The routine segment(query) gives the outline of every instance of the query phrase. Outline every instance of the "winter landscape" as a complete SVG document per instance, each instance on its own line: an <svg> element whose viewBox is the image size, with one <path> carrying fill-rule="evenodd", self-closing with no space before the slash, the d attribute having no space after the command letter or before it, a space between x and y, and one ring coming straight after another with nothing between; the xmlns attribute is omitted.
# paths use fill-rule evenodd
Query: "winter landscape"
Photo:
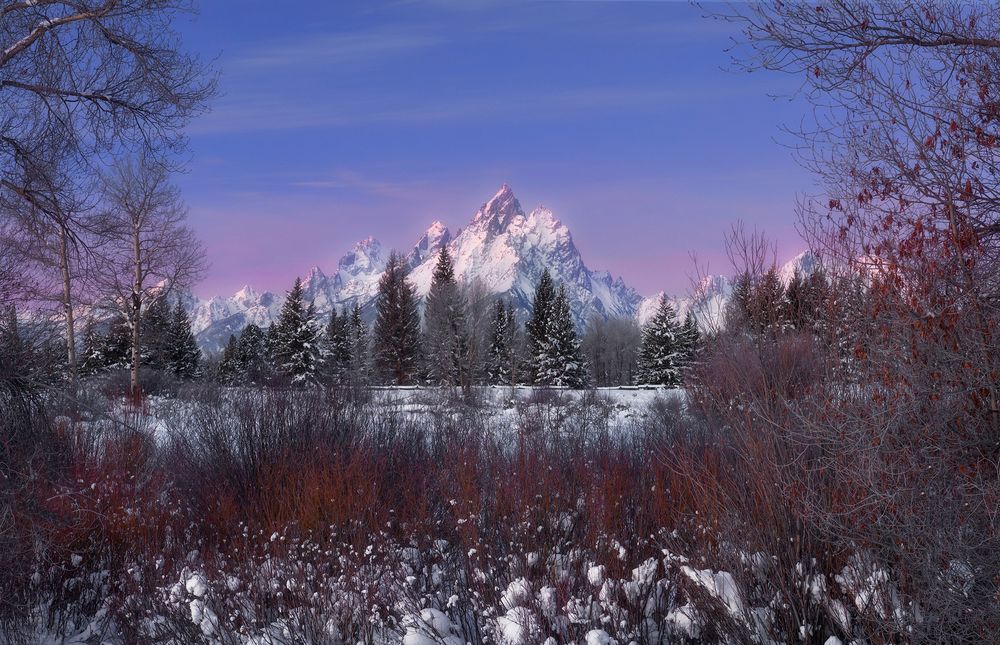
<svg viewBox="0 0 1000 645"><path fill-rule="evenodd" d="M648 645L1000 643L1000 138L1000 8L982 3L861 1L689 5L669 2L298 2L151 0L0 0L0 506L0 644Z"/></svg>

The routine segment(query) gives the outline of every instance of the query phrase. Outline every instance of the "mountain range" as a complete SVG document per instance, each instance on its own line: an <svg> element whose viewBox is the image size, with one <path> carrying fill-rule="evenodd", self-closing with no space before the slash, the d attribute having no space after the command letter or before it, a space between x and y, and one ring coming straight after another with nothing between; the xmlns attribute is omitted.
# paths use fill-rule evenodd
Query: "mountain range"
<svg viewBox="0 0 1000 645"><path fill-rule="evenodd" d="M566 287L575 321L582 328L592 316L637 318L641 324L652 315L661 294L645 297L609 272L589 269L574 243L569 229L542 205L526 214L509 185L505 185L474 214L471 221L453 234L442 222L434 221L406 255L412 282L421 300L428 294L439 249L447 245L459 281L478 282L484 290L511 301L522 320L528 317L535 286L547 267L556 282ZM330 276L314 265L303 280L306 298L314 302L318 315L327 316L333 308L351 309L357 302L367 323L374 319L378 282L389 255L377 239L370 237L360 241L340 259L336 271ZM193 327L202 349L209 353L221 350L230 334L238 334L249 322L265 328L278 318L284 295L258 291L247 285L229 297L187 298ZM670 298L681 316L691 309L704 327L717 325L732 288L724 276L708 276L697 285L691 296ZM816 260L805 252L782 267L782 275L789 278L796 267L808 273Z"/></svg>

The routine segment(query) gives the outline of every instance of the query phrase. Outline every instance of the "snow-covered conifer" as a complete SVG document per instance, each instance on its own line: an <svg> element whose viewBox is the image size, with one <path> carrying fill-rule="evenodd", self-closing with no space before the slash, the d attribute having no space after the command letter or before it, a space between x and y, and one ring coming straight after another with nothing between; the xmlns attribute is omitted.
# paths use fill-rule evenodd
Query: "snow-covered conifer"
<svg viewBox="0 0 1000 645"><path fill-rule="evenodd" d="M173 311L168 332L167 367L179 379L189 379L194 378L200 374L200 368L201 352L191 328L191 323L186 311L178 299Z"/></svg>
<svg viewBox="0 0 1000 645"><path fill-rule="evenodd" d="M645 326L638 358L637 381L643 384L674 386L680 384L680 366L682 358L681 350L680 331L672 305L666 297L661 295L657 310L653 317Z"/></svg>
<svg viewBox="0 0 1000 645"><path fill-rule="evenodd" d="M414 288L407 278L408 274L407 260L393 251L379 282L376 319L374 330L374 359L379 378L383 381L403 385L413 382L417 377L420 358L420 320Z"/></svg>
<svg viewBox="0 0 1000 645"><path fill-rule="evenodd" d="M463 297L456 280L451 259L446 247L442 247L439 253L425 307L425 331L426 366L429 379L432 383L443 385L458 385L466 383L467 374L463 374L468 346Z"/></svg>

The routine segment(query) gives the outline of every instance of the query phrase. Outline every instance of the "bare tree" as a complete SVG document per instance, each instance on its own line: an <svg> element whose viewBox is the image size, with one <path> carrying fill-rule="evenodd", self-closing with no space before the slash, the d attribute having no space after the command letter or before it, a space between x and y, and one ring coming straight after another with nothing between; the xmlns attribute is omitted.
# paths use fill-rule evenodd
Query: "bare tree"
<svg viewBox="0 0 1000 645"><path fill-rule="evenodd" d="M103 191L107 207L107 241L99 269L99 278L103 292L111 296L107 305L124 309L132 334L131 388L134 396L139 396L138 374L141 355L141 318L144 307L155 298L175 290L190 287L201 277L206 267L204 249L190 228L185 225L186 211L177 188L170 183L167 169L161 165L142 157L119 162L104 180Z"/></svg>
<svg viewBox="0 0 1000 645"><path fill-rule="evenodd" d="M93 199L93 183L85 169L81 169L63 142L48 141L44 153L36 156L37 166L26 166L20 169L19 182L35 197L30 203L5 199L7 195L0 195L0 207L8 214L14 225L16 242L11 251L35 278L30 285L22 285L20 291L39 305L49 302L56 304L62 319L68 371L74 391L77 375L75 308L80 302L81 289L80 278L95 246L100 244L102 222Z"/></svg>
<svg viewBox="0 0 1000 645"><path fill-rule="evenodd" d="M800 225L812 247L863 275L862 287L845 296L834 286L829 313L838 335L838 352L825 358L841 361L846 344L854 378L828 373L795 402L774 391L775 378L760 379L766 386L743 391L743 424L780 448L764 459L743 445L741 459L773 468L788 509L814 537L886 578L878 590L883 601L865 609L845 636L880 642L976 642L991 630L1000 615L995 579L977 572L997 571L1000 533L995 501L1000 493L1000 356L996 336L1000 322L1000 98L996 90L1000 72L1000 8L991 3L835 0L821 3L765 3L739 6L721 17L741 24L749 53L739 59L744 65L796 74L802 81L802 95L814 106L814 119L795 131L801 161L819 177L824 192L799 201ZM772 352L755 357L756 371L777 376L794 372L786 367L763 369L792 339L778 338ZM719 396L720 416L731 399ZM730 414L730 427L742 422Z"/></svg>
<svg viewBox="0 0 1000 645"><path fill-rule="evenodd" d="M203 109L216 84L196 57L181 52L171 22L177 14L192 11L190 0L11 0L0 3L0 85L5 107L0 119L0 190L35 207L46 200L46 192L20 182L24 168L38 167L45 141L58 140L81 162L98 167L107 157L141 149L160 153L180 150L185 144L182 126Z"/></svg>
<svg viewBox="0 0 1000 645"><path fill-rule="evenodd" d="M642 331L634 319L617 318L605 319L599 316L593 316L589 322L581 341L581 347L589 367L594 385L599 386L619 386L632 384L636 374L636 364L638 352L642 337Z"/></svg>

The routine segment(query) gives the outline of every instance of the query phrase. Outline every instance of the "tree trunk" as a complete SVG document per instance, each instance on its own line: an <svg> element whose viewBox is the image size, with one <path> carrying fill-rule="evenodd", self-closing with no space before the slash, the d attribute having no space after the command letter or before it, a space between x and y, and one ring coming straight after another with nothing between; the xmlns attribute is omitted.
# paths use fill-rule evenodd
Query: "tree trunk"
<svg viewBox="0 0 1000 645"><path fill-rule="evenodd" d="M65 315L67 356L70 379L71 396L76 397L78 382L78 371L76 349L74 316L71 285L71 276L69 266L67 230L62 225L59 230L60 242L60 266L63 284L63 304Z"/></svg>

